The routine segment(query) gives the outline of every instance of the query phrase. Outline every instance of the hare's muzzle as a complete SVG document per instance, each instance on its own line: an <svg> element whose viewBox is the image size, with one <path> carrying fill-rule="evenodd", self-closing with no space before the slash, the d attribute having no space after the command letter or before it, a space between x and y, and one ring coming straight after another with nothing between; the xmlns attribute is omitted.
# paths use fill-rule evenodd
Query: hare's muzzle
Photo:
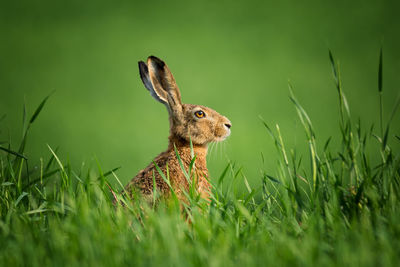
<svg viewBox="0 0 400 267"><path fill-rule="evenodd" d="M221 135L221 139L220 139L221 141L226 139L231 133L231 129L232 125L230 121L226 118L223 119L225 119L222 123L221 131L222 131Z"/></svg>

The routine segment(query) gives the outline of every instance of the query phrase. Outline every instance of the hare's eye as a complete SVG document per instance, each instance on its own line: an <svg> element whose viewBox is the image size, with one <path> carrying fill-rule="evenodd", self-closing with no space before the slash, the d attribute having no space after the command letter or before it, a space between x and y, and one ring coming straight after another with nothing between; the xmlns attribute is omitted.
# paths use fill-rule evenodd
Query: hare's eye
<svg viewBox="0 0 400 267"><path fill-rule="evenodd" d="M194 113L197 118L202 118L206 115L205 114L203 111L199 110L200 111L197 111Z"/></svg>

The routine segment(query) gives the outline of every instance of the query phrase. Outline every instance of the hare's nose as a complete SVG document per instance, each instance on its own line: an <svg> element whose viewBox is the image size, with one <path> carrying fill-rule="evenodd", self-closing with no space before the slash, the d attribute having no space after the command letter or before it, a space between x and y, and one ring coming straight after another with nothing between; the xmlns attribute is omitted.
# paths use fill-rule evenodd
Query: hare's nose
<svg viewBox="0 0 400 267"><path fill-rule="evenodd" d="M232 125L229 123L225 123L224 125L229 129L230 129Z"/></svg>

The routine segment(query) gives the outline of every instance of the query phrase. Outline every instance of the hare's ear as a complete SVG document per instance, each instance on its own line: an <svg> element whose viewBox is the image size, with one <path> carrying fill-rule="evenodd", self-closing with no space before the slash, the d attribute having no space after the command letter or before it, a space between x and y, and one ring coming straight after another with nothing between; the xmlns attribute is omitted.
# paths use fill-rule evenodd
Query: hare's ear
<svg viewBox="0 0 400 267"><path fill-rule="evenodd" d="M140 76L143 83L146 88L150 93L152 97L161 103L166 104L167 104L167 95L166 91L162 90L156 91L152 84L150 80L149 73L147 65L142 61L138 61Z"/></svg>
<svg viewBox="0 0 400 267"><path fill-rule="evenodd" d="M167 104L170 112L173 114L176 119L181 119L179 118L183 116L182 111L181 95L178 87L173 76L168 67L162 60L154 56L150 56L147 61L148 67L148 71L150 80L155 92L162 97L167 100ZM163 92L166 95L162 95Z"/></svg>

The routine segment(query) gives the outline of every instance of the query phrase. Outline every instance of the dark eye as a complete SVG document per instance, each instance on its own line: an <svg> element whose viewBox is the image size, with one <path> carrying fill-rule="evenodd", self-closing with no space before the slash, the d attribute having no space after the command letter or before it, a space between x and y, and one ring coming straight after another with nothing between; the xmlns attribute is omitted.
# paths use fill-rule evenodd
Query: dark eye
<svg viewBox="0 0 400 267"><path fill-rule="evenodd" d="M202 118L206 115L205 114L203 111L199 110L200 111L197 111L194 113L197 118Z"/></svg>

